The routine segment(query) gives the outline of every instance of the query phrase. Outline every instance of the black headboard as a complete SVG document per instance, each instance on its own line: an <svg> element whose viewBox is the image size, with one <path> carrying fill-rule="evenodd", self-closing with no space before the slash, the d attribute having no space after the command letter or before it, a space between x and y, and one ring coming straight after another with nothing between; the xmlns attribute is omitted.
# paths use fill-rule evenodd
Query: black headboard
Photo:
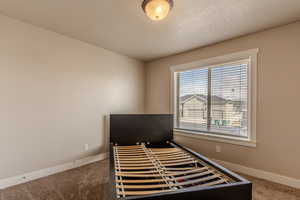
<svg viewBox="0 0 300 200"><path fill-rule="evenodd" d="M152 144L159 144L164 143L173 139L173 115L169 114L138 114L126 115L114 114L110 116L110 143L116 143L120 145L132 145L137 143L148 142Z"/></svg>

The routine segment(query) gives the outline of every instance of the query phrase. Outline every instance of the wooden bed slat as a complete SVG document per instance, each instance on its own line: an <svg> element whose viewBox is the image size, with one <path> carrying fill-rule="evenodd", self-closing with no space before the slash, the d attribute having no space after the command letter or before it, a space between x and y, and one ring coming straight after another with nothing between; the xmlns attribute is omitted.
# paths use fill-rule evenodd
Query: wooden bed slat
<svg viewBox="0 0 300 200"><path fill-rule="evenodd" d="M121 145L123 146L114 146L114 148L142 148L142 145L129 145L125 146Z"/></svg>
<svg viewBox="0 0 300 200"><path fill-rule="evenodd" d="M144 189L161 188L174 187L187 185L194 184L195 184L206 181L218 178L221 176L219 175L212 175L214 176L210 176L203 178L201 178L190 181L183 182L177 183L164 184L150 185L129 185L117 186L117 188L132 189Z"/></svg>
<svg viewBox="0 0 300 200"><path fill-rule="evenodd" d="M114 148L114 150L119 151L143 151L143 148L123 148L125 149L119 148Z"/></svg>
<svg viewBox="0 0 300 200"><path fill-rule="evenodd" d="M133 174L127 173L129 174L125 173L116 173L117 176L128 177L143 177L147 178L152 177L162 177L161 174Z"/></svg>
<svg viewBox="0 0 300 200"><path fill-rule="evenodd" d="M168 184L157 184L155 185L125 185L121 186L117 185L117 188L132 189L147 189L162 188L168 188L172 186Z"/></svg>
<svg viewBox="0 0 300 200"><path fill-rule="evenodd" d="M175 153L164 154L162 155L163 154L159 155L155 155L155 157L160 158L170 157L179 156L186 156L187 154L183 152L177 152Z"/></svg>
<svg viewBox="0 0 300 200"><path fill-rule="evenodd" d="M152 174L146 173L147 174L132 173L128 172L130 173L124 172L117 172L116 174L117 176L132 177L146 177L144 178L153 177L161 177L161 175L156 172L156 174ZM189 178L198 177L210 174L213 172L209 171L205 171L207 172L198 173L191 175L183 176L174 178L170 178L170 179L175 180ZM167 176L176 176L183 175L183 173L174 173L170 174L167 174Z"/></svg>
<svg viewBox="0 0 300 200"><path fill-rule="evenodd" d="M156 169L156 167L154 166L150 167L116 167L117 169L122 170L135 170L150 169Z"/></svg>
<svg viewBox="0 0 300 200"><path fill-rule="evenodd" d="M136 155L132 154L134 155L118 155L119 158L147 158L147 156L145 155Z"/></svg>
<svg viewBox="0 0 300 200"><path fill-rule="evenodd" d="M165 182L165 179L145 179L143 180L116 180L116 182L121 183L156 183Z"/></svg>
<svg viewBox="0 0 300 200"><path fill-rule="evenodd" d="M115 150L116 152L121 153L145 153L145 151L143 150Z"/></svg>
<svg viewBox="0 0 300 200"><path fill-rule="evenodd" d="M174 155L162 156L154 156L154 158L158 160L169 159L182 157L186 157L188 155L182 154L178 154Z"/></svg>
<svg viewBox="0 0 300 200"><path fill-rule="evenodd" d="M122 160L127 159L143 159L141 158L146 159L151 159L146 156L119 156L117 157L121 160L124 159Z"/></svg>
<svg viewBox="0 0 300 200"><path fill-rule="evenodd" d="M179 168L175 167L176 168L164 168L165 170L170 171L186 171L195 169L199 169L196 167L183 167Z"/></svg>
<svg viewBox="0 0 300 200"><path fill-rule="evenodd" d="M180 155L185 156L189 156L189 155L183 152L173 152L175 153L171 153L162 155L156 155L156 154L153 156L158 157L168 157L173 156L171 157Z"/></svg>
<svg viewBox="0 0 300 200"><path fill-rule="evenodd" d="M144 149L141 147L137 147L139 148L114 148L114 150L119 151L141 151Z"/></svg>
<svg viewBox="0 0 300 200"><path fill-rule="evenodd" d="M193 184L197 184L203 182L215 179L220 177L220 175L212 175L214 176L210 176L202 178L197 179L184 182L182 182L174 184L174 186L181 186ZM199 185L201 186L205 185L203 184Z"/></svg>
<svg viewBox="0 0 300 200"><path fill-rule="evenodd" d="M213 172L210 171L204 171L206 172L192 174L192 175L181 176L173 178L176 180L176 181L184 179L194 178L210 174Z"/></svg>
<svg viewBox="0 0 300 200"><path fill-rule="evenodd" d="M121 158L147 158L148 157L147 154L118 154L118 157Z"/></svg>
<svg viewBox="0 0 300 200"><path fill-rule="evenodd" d="M143 195L156 194L156 193L169 192L173 191L175 190L170 190L171 189L167 190L160 190L144 191L128 191L124 192L118 191L117 194L119 195L123 195L123 194L127 196Z"/></svg>
<svg viewBox="0 0 300 200"><path fill-rule="evenodd" d="M175 150L161 151L152 151L153 154L158 155L166 154L180 152L184 152L181 150L175 149Z"/></svg>
<svg viewBox="0 0 300 200"><path fill-rule="evenodd" d="M132 162L130 163L137 161L146 161L153 162L148 158L126 158L122 159L119 159L119 161L120 163L124 161L127 161L125 162L130 161Z"/></svg>
<svg viewBox="0 0 300 200"><path fill-rule="evenodd" d="M136 153L138 152L128 153L122 153L118 152L117 154L120 156L124 156L125 154L125 156L130 155L148 155L144 152L142 152Z"/></svg>
<svg viewBox="0 0 300 200"><path fill-rule="evenodd" d="M121 167L129 167L133 166L131 167L138 166L136 167L148 166L152 166L155 164L151 163L138 163L130 164L124 163L126 164L122 163L118 163L118 166Z"/></svg>
<svg viewBox="0 0 300 200"><path fill-rule="evenodd" d="M143 148L139 148L133 149L134 148L130 149L120 149L116 148L113 150L118 151L128 152L139 151L143 151Z"/></svg>
<svg viewBox="0 0 300 200"><path fill-rule="evenodd" d="M127 154L125 155L130 154L145 154L145 152L144 151L140 151L128 152L121 151L117 151L116 150L117 154L121 155L122 154Z"/></svg>
<svg viewBox="0 0 300 200"><path fill-rule="evenodd" d="M139 147L140 148L114 148L114 150L119 151L143 151L143 148Z"/></svg>
<svg viewBox="0 0 300 200"><path fill-rule="evenodd" d="M177 158L177 159L182 157L186 157L186 155L182 154L183 155L178 154L180 155L176 155L172 156L173 155L160 157L155 156L154 158L158 160L163 160L168 159L166 160L173 159Z"/></svg>
<svg viewBox="0 0 300 200"><path fill-rule="evenodd" d="M203 167L201 168L196 168L191 170L180 172L175 173L177 172L166 172L167 175L172 176L190 174L200 172L202 172L209 169L207 167Z"/></svg>
<svg viewBox="0 0 300 200"><path fill-rule="evenodd" d="M134 163L152 163L152 161L148 159L149 160L135 160ZM131 160L123 160L118 162L121 164L130 164L134 162Z"/></svg>
<svg viewBox="0 0 300 200"><path fill-rule="evenodd" d="M148 174L159 173L159 171L155 170L150 170L146 171L135 171L121 172L116 172L118 173L133 174Z"/></svg>
<svg viewBox="0 0 300 200"><path fill-rule="evenodd" d="M192 158L188 158L186 159L172 160L165 161L164 159L164 161L162 160L159 161L163 164L172 163L181 162L190 161L194 161L196 160Z"/></svg>
<svg viewBox="0 0 300 200"><path fill-rule="evenodd" d="M163 182L166 180L164 179L147 179L143 180L117 180L117 182L122 183L120 182L125 183L156 183ZM209 171L205 171L207 172L198 173L190 175L178 177L172 178L169 179L172 180L180 180L189 178L193 178L202 176L207 175L213 172ZM119 172L118 174L116 175L119 175ZM120 173L120 174L124 174L122 173Z"/></svg>
<svg viewBox="0 0 300 200"><path fill-rule="evenodd" d="M179 148L148 148L152 151L165 151L177 149Z"/></svg>
<svg viewBox="0 0 300 200"><path fill-rule="evenodd" d="M131 152L140 151L144 151L143 148L133 149L121 149L115 148L116 151L123 152Z"/></svg>
<svg viewBox="0 0 300 200"><path fill-rule="evenodd" d="M163 161L169 161L174 160L185 159L192 158L189 156L180 156L176 157L172 157L160 158L156 160Z"/></svg>
<svg viewBox="0 0 300 200"><path fill-rule="evenodd" d="M194 164L198 162L194 160L192 161L182 162L178 163L180 162L176 163L174 163L162 164L165 166L176 166L181 165Z"/></svg>

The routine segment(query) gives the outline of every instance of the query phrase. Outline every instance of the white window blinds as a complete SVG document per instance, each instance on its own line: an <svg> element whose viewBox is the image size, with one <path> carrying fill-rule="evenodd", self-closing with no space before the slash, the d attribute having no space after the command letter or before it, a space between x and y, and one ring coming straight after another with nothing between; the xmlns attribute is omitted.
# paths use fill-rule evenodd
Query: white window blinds
<svg viewBox="0 0 300 200"><path fill-rule="evenodd" d="M203 68L189 70L176 73L177 88L176 105L176 128L181 129L227 135L242 137L248 137L248 60L244 60L235 63Z"/></svg>

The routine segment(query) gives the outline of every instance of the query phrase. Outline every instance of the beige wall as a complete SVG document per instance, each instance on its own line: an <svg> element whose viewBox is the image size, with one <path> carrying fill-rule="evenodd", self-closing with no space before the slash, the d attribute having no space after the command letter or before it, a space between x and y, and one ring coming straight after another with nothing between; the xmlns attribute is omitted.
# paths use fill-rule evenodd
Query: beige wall
<svg viewBox="0 0 300 200"><path fill-rule="evenodd" d="M104 123L103 116L111 112L120 113L142 113L144 109L144 68L143 63L129 58L73 39L4 17L0 15L0 131L0 179L9 177L57 165L104 151ZM84 151L84 144L90 144L90 151Z"/></svg>
<svg viewBox="0 0 300 200"><path fill-rule="evenodd" d="M216 153L215 148L216 142L193 139L180 136L176 137L177 141L190 147L207 156L218 159L287 176L300 179L300 131L299 126L300 114L300 92L298 92L300 84L300 22L250 35L192 51L154 61L147 64L146 69L146 75L147 79L146 88L146 112L151 113L170 113L170 72L169 67L173 65L177 65L203 59L254 48L259 48L258 63L258 86L257 133L258 144L256 148L247 147L221 143L222 153Z"/></svg>

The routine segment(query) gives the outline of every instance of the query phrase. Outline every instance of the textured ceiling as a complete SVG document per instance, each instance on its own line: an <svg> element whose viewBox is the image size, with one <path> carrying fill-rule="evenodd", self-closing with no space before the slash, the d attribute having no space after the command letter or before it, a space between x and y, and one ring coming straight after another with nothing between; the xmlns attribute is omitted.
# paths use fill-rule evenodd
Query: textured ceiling
<svg viewBox="0 0 300 200"><path fill-rule="evenodd" d="M175 5L173 10L165 20L157 22L152 21L147 18L140 7L142 0L25 0L0 0L0 13L77 39L100 46L107 49L142 60L150 60L181 52L261 30L272 27L296 21L300 19L300 0L174 0Z"/></svg>

